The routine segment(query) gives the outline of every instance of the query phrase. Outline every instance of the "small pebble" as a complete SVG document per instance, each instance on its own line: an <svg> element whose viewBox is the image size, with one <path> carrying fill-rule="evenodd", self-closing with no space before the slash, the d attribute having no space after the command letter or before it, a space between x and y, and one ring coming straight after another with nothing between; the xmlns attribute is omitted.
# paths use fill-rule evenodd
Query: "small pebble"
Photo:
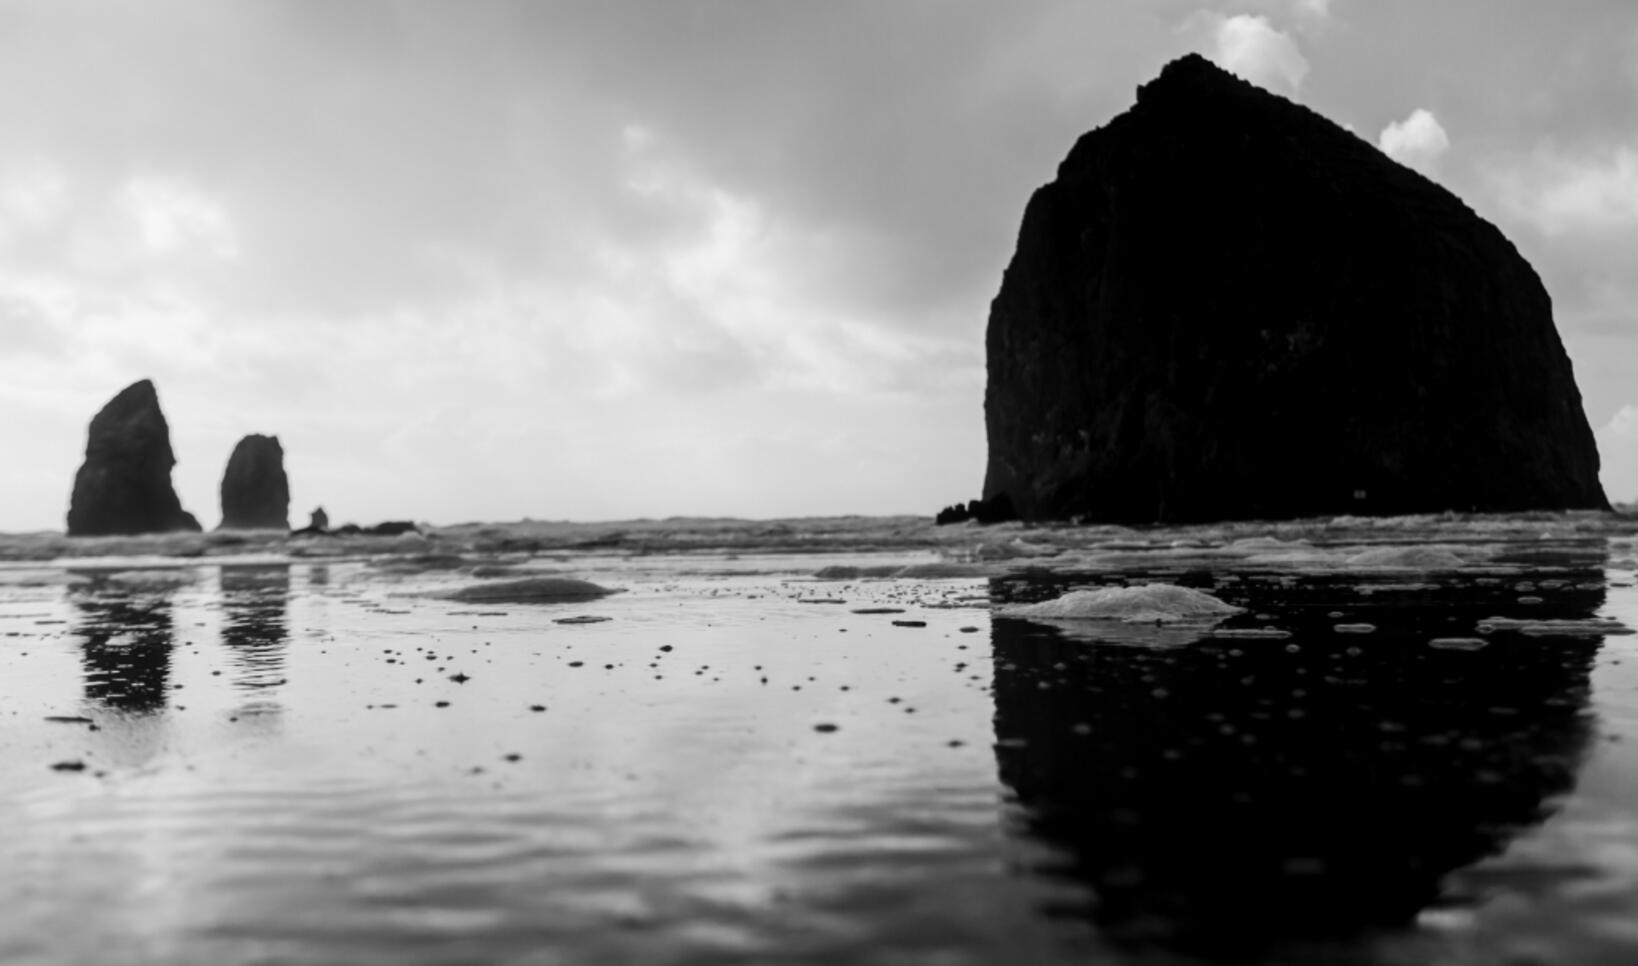
<svg viewBox="0 0 1638 966"><path fill-rule="evenodd" d="M1451 650L1478 650L1488 645L1488 641L1478 638L1435 638L1428 641L1428 646L1436 649Z"/></svg>

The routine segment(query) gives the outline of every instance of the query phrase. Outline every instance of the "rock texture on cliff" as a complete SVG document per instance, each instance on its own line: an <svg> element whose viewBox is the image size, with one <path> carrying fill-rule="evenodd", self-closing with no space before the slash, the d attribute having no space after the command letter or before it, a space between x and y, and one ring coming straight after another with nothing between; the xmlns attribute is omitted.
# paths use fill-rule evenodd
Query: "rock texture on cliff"
<svg viewBox="0 0 1638 966"><path fill-rule="evenodd" d="M1506 238L1449 192L1328 120L1191 55L1174 62L1139 90L1135 107L1077 141L1052 182L1034 192L988 325L986 502L1006 494L1024 519L1069 517L1128 522L1542 508L1605 508L1595 443L1539 277Z"/></svg>
<svg viewBox="0 0 1638 966"><path fill-rule="evenodd" d="M90 424L85 460L76 474L67 521L69 535L105 535L202 529L193 516L183 510L171 484L171 471L176 461L170 444L168 425L160 409L153 383L144 379L124 389L99 411Z"/></svg>
<svg viewBox="0 0 1638 966"><path fill-rule="evenodd" d="M254 434L241 438L230 456L220 488L222 519L219 529L289 529L288 515L289 499L288 479L283 463L283 449L277 437Z"/></svg>

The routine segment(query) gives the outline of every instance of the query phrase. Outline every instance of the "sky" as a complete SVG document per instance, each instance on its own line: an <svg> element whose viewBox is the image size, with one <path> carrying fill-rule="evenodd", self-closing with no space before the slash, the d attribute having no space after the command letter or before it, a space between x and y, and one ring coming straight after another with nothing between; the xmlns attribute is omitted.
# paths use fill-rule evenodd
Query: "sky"
<svg viewBox="0 0 1638 966"><path fill-rule="evenodd" d="M171 427L179 496L208 528L220 520L218 482L235 441L253 431L280 436L298 525L321 503L335 522L921 513L978 495L985 465L983 330L1027 200L1080 135L1121 112L1166 62L1191 50L1322 113L1447 186L1512 239L1545 281L1600 446L1610 498L1638 500L1638 8L1631 0L1059 0L989 0L358 2L0 0L0 442L6 455L0 530L61 529L89 418L124 385L151 377Z"/></svg>

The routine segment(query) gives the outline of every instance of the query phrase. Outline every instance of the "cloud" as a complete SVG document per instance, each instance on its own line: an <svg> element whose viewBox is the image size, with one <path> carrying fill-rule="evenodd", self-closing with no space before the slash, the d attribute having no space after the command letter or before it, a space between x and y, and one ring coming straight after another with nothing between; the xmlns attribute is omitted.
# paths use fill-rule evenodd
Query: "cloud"
<svg viewBox="0 0 1638 966"><path fill-rule="evenodd" d="M236 258L238 249L231 220L224 209L193 186L182 180L146 177L127 180L120 192L119 201L127 215L134 221L141 247L149 255L166 255L188 247L197 246L220 258Z"/></svg>
<svg viewBox="0 0 1638 966"><path fill-rule="evenodd" d="M1217 19L1212 36L1213 49L1210 57L1225 69L1266 89L1295 96L1300 89L1309 69L1308 62L1291 36L1273 27L1265 16L1243 14Z"/></svg>
<svg viewBox="0 0 1638 966"><path fill-rule="evenodd" d="M0 288L0 331L4 331L7 351L12 354L57 356L60 350L58 343L59 333L53 324L51 312L25 293L10 291Z"/></svg>
<svg viewBox="0 0 1638 966"><path fill-rule="evenodd" d="M1417 108L1404 120L1389 123L1379 135L1378 147L1390 158L1431 177L1439 161L1450 146L1448 135L1438 119L1429 110Z"/></svg>
<svg viewBox="0 0 1638 966"><path fill-rule="evenodd" d="M1328 19L1330 12L1330 0L1295 0L1294 5L1295 11L1298 15L1320 20Z"/></svg>
<svg viewBox="0 0 1638 966"><path fill-rule="evenodd" d="M1613 502L1638 502L1638 406L1628 404L1622 406L1605 425L1595 432L1601 459L1601 479L1607 495Z"/></svg>
<svg viewBox="0 0 1638 966"><path fill-rule="evenodd" d="M1473 171L1475 200L1495 213L1493 217L1536 269L1552 297L1555 319L1573 360L1589 419L1595 426L1609 413L1618 411L1629 399L1638 321L1638 144L1611 142L1603 130L1584 137L1543 138L1535 147L1483 157ZM1622 496L1612 481L1611 498L1633 499L1638 491ZM1624 477L1619 471L1608 479L1618 481ZM1623 459L1617 449L1610 458Z"/></svg>
<svg viewBox="0 0 1638 966"><path fill-rule="evenodd" d="M1550 237L1579 234L1603 235L1638 229L1638 146L1620 145L1607 150L1566 153L1550 148L1540 148L1531 157L1494 166L1489 174L1492 186L1509 212L1529 222Z"/></svg>
<svg viewBox="0 0 1638 966"><path fill-rule="evenodd" d="M15 225L39 226L50 222L60 215L66 203L68 194L66 180L62 173L42 162L12 170L0 177L0 233Z"/></svg>

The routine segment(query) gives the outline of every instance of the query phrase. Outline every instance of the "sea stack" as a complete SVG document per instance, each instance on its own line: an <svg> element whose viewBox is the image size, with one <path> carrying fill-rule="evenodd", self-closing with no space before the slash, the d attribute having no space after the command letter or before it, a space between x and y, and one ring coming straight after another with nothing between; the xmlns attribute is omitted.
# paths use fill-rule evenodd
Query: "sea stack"
<svg viewBox="0 0 1638 966"><path fill-rule="evenodd" d="M183 510L171 484L171 471L176 461L170 444L168 425L160 409L155 388L149 380L139 381L124 389L99 411L90 424L85 460L76 475L67 520L68 535L99 535L201 530L194 516Z"/></svg>
<svg viewBox="0 0 1638 966"><path fill-rule="evenodd" d="M1598 452L1538 274L1505 237L1453 194L1325 118L1191 55L1170 64L1138 91L1136 106L1078 140L1050 182L1033 194L988 324L986 503L1006 495L1022 518L1135 522L1608 507L1598 479Z"/></svg>
<svg viewBox="0 0 1638 966"><path fill-rule="evenodd" d="M220 488L222 520L218 529L289 529L288 515L289 499L288 479L284 468L282 447L276 436L252 434L241 439L231 454Z"/></svg>

